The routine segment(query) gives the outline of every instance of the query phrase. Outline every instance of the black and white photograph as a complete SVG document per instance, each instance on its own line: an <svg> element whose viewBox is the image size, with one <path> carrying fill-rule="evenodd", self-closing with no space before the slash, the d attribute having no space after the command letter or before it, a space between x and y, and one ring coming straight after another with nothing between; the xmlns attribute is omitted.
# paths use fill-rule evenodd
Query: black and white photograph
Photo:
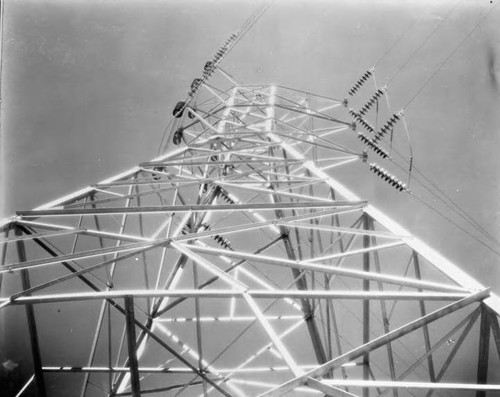
<svg viewBox="0 0 500 397"><path fill-rule="evenodd" d="M0 397L274 397L278 396L379 397L500 397L500 0L0 0Z"/></svg>

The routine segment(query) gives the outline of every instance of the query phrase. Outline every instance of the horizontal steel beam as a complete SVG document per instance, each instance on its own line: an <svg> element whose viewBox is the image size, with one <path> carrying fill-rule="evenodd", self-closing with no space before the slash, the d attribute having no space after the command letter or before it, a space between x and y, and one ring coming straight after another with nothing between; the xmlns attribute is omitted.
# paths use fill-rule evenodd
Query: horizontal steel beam
<svg viewBox="0 0 500 397"><path fill-rule="evenodd" d="M324 380L319 381L313 378L308 378L307 385L311 388L319 391L330 397L358 397L357 395L350 393L338 388L324 382Z"/></svg>
<svg viewBox="0 0 500 397"><path fill-rule="evenodd" d="M319 202L315 201L313 202L303 202L261 203L231 204L211 205L180 205L158 206L132 207L89 208L79 209L72 209L58 208L35 210L17 211L17 215L27 217L53 216L70 215L96 215L100 214L151 213L190 212L213 211L232 211L263 210L292 209L309 208L348 207L361 207L367 205L366 201L329 201Z"/></svg>
<svg viewBox="0 0 500 397"><path fill-rule="evenodd" d="M326 225L314 223L283 222L281 219L275 224L279 226L282 225L284 226L298 228L311 229L331 232L349 234L366 235L375 236L383 238L398 239L408 239L413 237L407 235L405 236L401 235L396 235L392 233L383 231L369 230L357 228L352 228Z"/></svg>
<svg viewBox="0 0 500 397"><path fill-rule="evenodd" d="M126 373L130 372L130 367L99 367L95 366L91 367L71 366L46 366L42 368L43 372L62 373ZM178 367L174 368L162 367L138 367L137 371L140 373L166 373L184 374L186 373L193 374L197 373L192 369L187 367Z"/></svg>
<svg viewBox="0 0 500 397"><path fill-rule="evenodd" d="M292 159L290 160L281 158L269 159L247 160L233 160L221 161L217 160L213 161L207 158L207 160L190 161L190 157L186 157L185 161L181 161L147 162L141 163L138 165L142 167L165 166L189 166L212 165L217 165L240 164L244 165L249 164L260 164L264 163L283 164L298 164L302 163L302 160ZM213 154L217 156L217 153ZM207 157L211 156L207 154Z"/></svg>
<svg viewBox="0 0 500 397"><path fill-rule="evenodd" d="M354 380L332 379L324 379L322 382L332 386L343 387L379 388L394 388L417 389L446 390L467 390L496 391L500 391L500 384L479 384L457 383L427 382L417 382L403 381L399 382L395 381L372 381Z"/></svg>
<svg viewBox="0 0 500 397"><path fill-rule="evenodd" d="M189 249L196 252L204 253L214 255L223 255L228 258L243 259L252 262L299 269L308 271L314 271L341 276L362 279L367 279L386 283L430 290L443 291L468 292L464 288L446 284L424 281L420 280L377 273L333 267L329 265L309 263L304 261L297 261L263 255L258 255L228 250L190 245Z"/></svg>
<svg viewBox="0 0 500 397"><path fill-rule="evenodd" d="M69 233L78 233L78 234L101 238L107 238L115 240L120 240L132 242L145 241L151 241L148 238L137 235L133 235L122 233L116 233L93 229L87 227L85 228L75 228L70 226L58 224L50 224L42 222L20 220L15 222L18 225L23 225L32 228L38 228L52 230L65 230ZM42 235L38 236L34 234L28 235L24 234L22 239L30 239L51 237L56 234L50 235Z"/></svg>
<svg viewBox="0 0 500 397"><path fill-rule="evenodd" d="M125 245L102 248L71 254L55 256L48 258L4 265L0 267L0 273L4 273L22 269L65 262L70 261L86 259L101 256L108 254L122 253L146 248L156 246L156 247L170 244L171 239L162 239L157 241L143 242L129 244Z"/></svg>
<svg viewBox="0 0 500 397"><path fill-rule="evenodd" d="M114 366L110 367L102 366L45 366L41 368L45 372L70 373L126 373L130 371L130 367L124 367ZM221 374L261 373L266 372L287 372L290 370L288 366L275 366L241 367L237 366L233 367L218 368L214 370L218 374L212 373L209 368L205 368L206 375L214 375L219 381ZM197 373L192 368L184 367L167 367L160 366L156 367L139 367L137 372L144 373L171 373L182 374ZM309 370L315 367L318 364L300 365L299 367L304 370ZM356 366L356 363L350 363L345 366Z"/></svg>
<svg viewBox="0 0 500 397"><path fill-rule="evenodd" d="M51 294L21 297L15 299L10 303L17 304L52 303L57 302L123 298L129 296L136 298L166 297L173 298L243 298L241 291L229 290L204 290L192 289L190 290L133 290L71 293ZM275 290L248 290L248 294L254 298L261 299L299 299L303 298L316 299L341 299L352 300L361 299L384 300L413 300L452 301L462 299L470 294L464 293L445 293L382 291L335 291L331 290L321 291L295 291L289 290L285 291ZM0 303L8 302L9 298L1 298Z"/></svg>

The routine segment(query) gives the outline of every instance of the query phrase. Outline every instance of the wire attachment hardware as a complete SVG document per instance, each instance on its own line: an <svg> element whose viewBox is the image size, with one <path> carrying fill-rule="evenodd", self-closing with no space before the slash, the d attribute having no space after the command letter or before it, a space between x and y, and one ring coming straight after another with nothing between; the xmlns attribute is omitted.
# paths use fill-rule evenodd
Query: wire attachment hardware
<svg viewBox="0 0 500 397"><path fill-rule="evenodd" d="M184 129L183 127L179 127L175 132L173 136L173 142L175 145L179 145L182 142Z"/></svg>

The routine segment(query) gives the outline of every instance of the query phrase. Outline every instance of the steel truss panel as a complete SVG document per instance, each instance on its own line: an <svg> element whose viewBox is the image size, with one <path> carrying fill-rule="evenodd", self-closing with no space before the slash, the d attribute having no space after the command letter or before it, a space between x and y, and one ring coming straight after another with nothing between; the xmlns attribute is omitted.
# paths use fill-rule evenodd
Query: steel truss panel
<svg viewBox="0 0 500 397"><path fill-rule="evenodd" d="M219 90L203 83L173 124L171 135L178 134L177 148L170 142L162 155L118 175L31 210L19 210L16 216L2 223L0 275L3 279L0 311L26 310L35 366L21 393L35 389L44 396L48 374L57 380L72 373L78 396L110 395L268 396L313 394L343 396L391 394L397 397L423 390L426 394L485 393L499 390L500 331L498 321L500 302L497 296L341 183L337 175L363 165L368 156L359 142L352 142L354 125L344 102L280 86L236 85ZM85 325L72 326L81 345L74 349L55 308L85 316ZM460 382L448 376L457 365L472 377ZM49 336L61 342L47 353L41 346ZM359 179L350 178L354 190Z"/></svg>

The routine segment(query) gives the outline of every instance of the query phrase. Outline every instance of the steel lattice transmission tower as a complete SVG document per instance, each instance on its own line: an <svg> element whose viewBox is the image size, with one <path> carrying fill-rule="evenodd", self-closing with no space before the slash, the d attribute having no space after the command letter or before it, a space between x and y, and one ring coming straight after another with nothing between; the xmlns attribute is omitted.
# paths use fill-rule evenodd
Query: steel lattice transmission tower
<svg viewBox="0 0 500 397"><path fill-rule="evenodd" d="M355 139L353 119L363 126L365 112L350 111L344 102L274 85L241 85L221 70L231 87L208 85L206 79L216 72L220 55L206 65L203 77L193 82L189 100L178 105L166 153L116 176L30 211L20 211L4 224L1 257L2 292L1 311L25 310L35 373L23 391L37 390L39 396L64 395L93 396L143 395L232 396L323 395L333 396L374 395L485 395L489 391L499 392L498 377L500 343L499 298L338 181L336 175L368 160L363 143ZM398 190L407 187L368 162ZM375 133L370 148L380 149Z"/></svg>

